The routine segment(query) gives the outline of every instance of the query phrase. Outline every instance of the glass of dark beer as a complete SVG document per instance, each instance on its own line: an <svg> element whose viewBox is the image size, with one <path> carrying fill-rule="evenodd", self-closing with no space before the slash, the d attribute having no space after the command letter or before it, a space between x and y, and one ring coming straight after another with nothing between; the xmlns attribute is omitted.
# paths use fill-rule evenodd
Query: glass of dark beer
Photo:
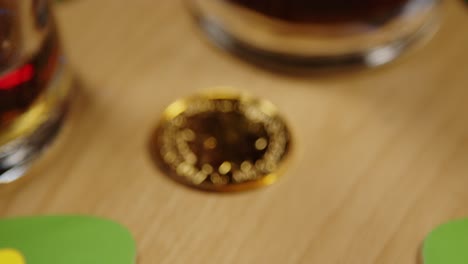
<svg viewBox="0 0 468 264"><path fill-rule="evenodd" d="M0 0L0 183L5 183L13 181L22 175L31 163L55 136L65 115L71 78L63 62L62 52L53 18L51 14L51 5L48 0Z"/></svg>
<svg viewBox="0 0 468 264"><path fill-rule="evenodd" d="M321 66L351 64L363 64L369 66L376 66L384 64L394 59L413 44L434 32L438 20L439 0L433 0L188 0L189 5L201 26L212 40L220 46L260 62L288 64L303 66Z"/></svg>

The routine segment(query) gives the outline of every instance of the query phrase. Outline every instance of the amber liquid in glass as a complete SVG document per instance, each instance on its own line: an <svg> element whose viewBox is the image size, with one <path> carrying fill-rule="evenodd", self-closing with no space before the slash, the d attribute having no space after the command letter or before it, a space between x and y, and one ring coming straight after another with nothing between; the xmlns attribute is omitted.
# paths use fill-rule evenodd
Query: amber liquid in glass
<svg viewBox="0 0 468 264"><path fill-rule="evenodd" d="M47 0L34 0L29 6L26 2L15 2L1 1L0 16L0 43L2 43L0 55L0 147L1 145L0 157L9 151L9 147L5 149L4 144L15 144L15 140L27 137L52 120L57 113L64 91L58 87L67 82L63 77L64 70L62 66L60 45L53 21L50 15ZM21 18L17 12L25 8L31 8L29 15Z"/></svg>
<svg viewBox="0 0 468 264"><path fill-rule="evenodd" d="M0 144L18 137L24 136L35 129L40 125L49 113L50 104L54 103L47 95L47 91L56 73L59 66L60 52L57 39L56 34L51 34L44 42L38 53L27 59L19 65L12 69L8 70L0 76Z"/></svg>
<svg viewBox="0 0 468 264"><path fill-rule="evenodd" d="M0 127L7 126L19 116L27 111L39 99L51 80L56 69L59 57L59 51L55 37L51 35L45 42L43 46L37 54L17 67L9 70L0 77Z"/></svg>

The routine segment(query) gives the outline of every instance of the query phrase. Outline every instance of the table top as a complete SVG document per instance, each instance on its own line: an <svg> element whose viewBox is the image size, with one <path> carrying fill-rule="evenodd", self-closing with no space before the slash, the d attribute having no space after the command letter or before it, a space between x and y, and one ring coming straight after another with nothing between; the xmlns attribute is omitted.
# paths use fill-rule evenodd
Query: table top
<svg viewBox="0 0 468 264"><path fill-rule="evenodd" d="M460 1L445 1L443 23L437 35L428 44L382 68L324 75L304 76L283 75L253 66L215 48L205 40L180 1L79 0L61 3L57 9L59 26L69 59L80 80L69 118L62 132L50 150L36 162L24 178L12 184L0 187L0 217L38 214L91 214L119 221L129 228L137 240L140 263L343 263L352 264L375 263L415 263L424 237L440 223L467 215L468 183L468 51L468 11ZM174 100L204 89L219 85L235 87L273 101L289 122L296 141L293 158L284 177L275 185L254 191L234 194L216 194L196 191L182 186L164 176L154 165L148 153L149 138L164 108Z"/></svg>

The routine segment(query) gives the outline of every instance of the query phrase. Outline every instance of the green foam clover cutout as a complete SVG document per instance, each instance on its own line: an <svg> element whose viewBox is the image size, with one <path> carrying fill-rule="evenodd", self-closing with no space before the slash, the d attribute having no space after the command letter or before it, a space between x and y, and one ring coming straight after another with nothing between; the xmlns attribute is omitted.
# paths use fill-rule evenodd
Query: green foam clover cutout
<svg viewBox="0 0 468 264"><path fill-rule="evenodd" d="M458 220L447 223L440 226L431 232L425 241L423 247L423 264L468 264L468 219L464 219L462 220Z"/></svg>
<svg viewBox="0 0 468 264"><path fill-rule="evenodd" d="M26 217L0 220L0 249L11 249L20 253L25 259L26 264L136 264L136 248L135 243L129 231L119 224L112 221L93 217L81 216L40 216L38 217Z"/></svg>

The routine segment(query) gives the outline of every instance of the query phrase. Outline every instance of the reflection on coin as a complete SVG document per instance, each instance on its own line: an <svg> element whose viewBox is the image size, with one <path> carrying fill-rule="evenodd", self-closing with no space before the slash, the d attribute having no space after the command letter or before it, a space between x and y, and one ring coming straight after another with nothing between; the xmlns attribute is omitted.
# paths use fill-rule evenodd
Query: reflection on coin
<svg viewBox="0 0 468 264"><path fill-rule="evenodd" d="M176 101L165 110L161 121L151 139L151 155L161 170L174 179L187 185L203 190L223 192L238 191L269 185L275 182L280 174L291 147L291 138L290 133L283 119L279 116L275 106L267 101L238 94L224 92L197 95Z"/></svg>

